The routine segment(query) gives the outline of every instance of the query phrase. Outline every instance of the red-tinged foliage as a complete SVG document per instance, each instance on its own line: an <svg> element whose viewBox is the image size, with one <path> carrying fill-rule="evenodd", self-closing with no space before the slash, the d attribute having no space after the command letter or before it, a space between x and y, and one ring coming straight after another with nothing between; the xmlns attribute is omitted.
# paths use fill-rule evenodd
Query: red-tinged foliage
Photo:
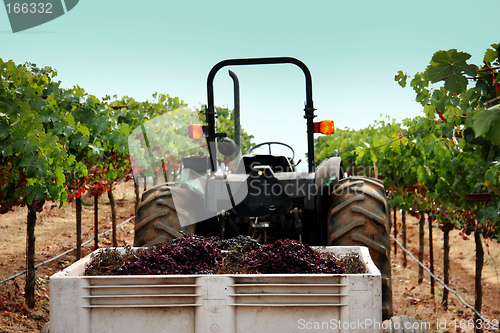
<svg viewBox="0 0 500 333"><path fill-rule="evenodd" d="M110 186L108 182L99 179L93 184L88 186L87 189L86 197L89 198L97 196L98 197L110 190Z"/></svg>

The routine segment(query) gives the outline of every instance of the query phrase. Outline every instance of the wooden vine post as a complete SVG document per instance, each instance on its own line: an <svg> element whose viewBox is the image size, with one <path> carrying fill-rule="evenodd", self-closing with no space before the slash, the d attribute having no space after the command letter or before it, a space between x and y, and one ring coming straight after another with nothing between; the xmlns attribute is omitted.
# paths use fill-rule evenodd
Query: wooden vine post
<svg viewBox="0 0 500 333"><path fill-rule="evenodd" d="M444 283L449 286L449 266L450 262L449 255L450 246L449 241L449 235L450 227L445 225L443 227L443 236L444 258L444 266L443 271L444 269ZM447 311L448 307L448 293L449 295L448 289L444 288L443 290L442 303L442 307L444 311Z"/></svg>
<svg viewBox="0 0 500 333"><path fill-rule="evenodd" d="M27 260L26 267L27 271L25 287L25 296L28 308L33 309L35 306L35 239L35 229L37 214L37 208L36 201L37 200L33 199L32 203L28 204L27 227Z"/></svg>
<svg viewBox="0 0 500 333"><path fill-rule="evenodd" d="M420 212L419 225L419 260L422 264L424 260L424 230L425 218L425 214L424 212ZM421 284L423 281L423 268L420 264L419 266L418 275L418 284Z"/></svg>
<svg viewBox="0 0 500 333"><path fill-rule="evenodd" d="M434 273L434 266L433 245L433 237L432 222L432 218L430 214L428 214L428 226L429 246L430 266L430 270L433 275ZM430 278L431 290L431 295L433 296L433 300L434 302L435 288L435 282L434 278Z"/></svg>
<svg viewBox="0 0 500 333"><path fill-rule="evenodd" d="M137 216L139 203L140 203L140 191L138 183L139 182L134 180L134 188L135 200L135 204L134 215Z"/></svg>
<svg viewBox="0 0 500 333"><path fill-rule="evenodd" d="M113 191L113 187L111 183L110 186L108 193L108 198L110 202L111 209L112 225L112 241L113 247L118 247L117 238L117 232L116 228L117 224L116 209L116 204L114 198Z"/></svg>
<svg viewBox="0 0 500 333"><path fill-rule="evenodd" d="M76 252L76 261L80 260L81 256L82 236L82 201L81 196L79 196L75 199L76 211L76 231L77 237Z"/></svg>
<svg viewBox="0 0 500 333"><path fill-rule="evenodd" d="M474 236L476 251L475 279L475 307L476 311L481 312L482 304L482 286L481 282L482 276L482 271L484 263L484 250L482 245L481 234L481 229L477 228L474 231ZM491 193L474 193L466 195L466 202L487 202L491 201L492 197ZM478 325L482 323L478 315L476 313L474 316L474 323L479 323L475 326L475 332L479 333L483 332L482 325Z"/></svg>
<svg viewBox="0 0 500 333"><path fill-rule="evenodd" d="M97 193L94 197L94 250L96 250L99 248L98 241L98 234L99 236L98 229L98 197Z"/></svg>
<svg viewBox="0 0 500 333"><path fill-rule="evenodd" d="M397 218L396 213L397 215L397 210L395 206L393 209L393 222L394 234L394 238L397 239L397 233L398 235L397 226ZM397 245L395 241L394 243L394 254L396 257L397 253Z"/></svg>
<svg viewBox="0 0 500 333"><path fill-rule="evenodd" d="M406 225L406 213L403 209L402 211L402 230L403 246L406 250L407 244ZM407 258L406 251L403 251L403 267L406 268L407 266Z"/></svg>
<svg viewBox="0 0 500 333"><path fill-rule="evenodd" d="M474 233L474 237L476 248L476 256L475 279L475 309L479 312L481 312L482 304L482 286L481 282L482 274L482 270L484 262L484 250L482 245L481 236L481 231L476 229ZM476 323L475 328L475 332L479 333L483 332L482 325L478 325L481 321L478 315L475 312L474 319L474 323Z"/></svg>

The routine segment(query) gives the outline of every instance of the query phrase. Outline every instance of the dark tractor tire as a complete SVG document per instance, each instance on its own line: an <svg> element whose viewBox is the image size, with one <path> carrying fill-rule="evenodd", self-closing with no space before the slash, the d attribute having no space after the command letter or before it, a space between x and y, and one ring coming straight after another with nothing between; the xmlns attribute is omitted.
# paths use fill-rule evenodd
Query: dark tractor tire
<svg viewBox="0 0 500 333"><path fill-rule="evenodd" d="M174 204L171 191L182 194L187 190L179 188L176 183L168 183L155 186L143 193L141 202L138 207L135 224L134 247L150 247L173 239L183 237L181 231L187 234L193 234L195 230L194 224L183 227L180 226L177 209ZM182 197L189 198L187 194Z"/></svg>
<svg viewBox="0 0 500 333"><path fill-rule="evenodd" d="M420 320L414 317L409 317L405 315L401 315L403 316L398 316L392 317L387 325L384 324L384 328L383 333L428 333L430 328L427 324Z"/></svg>
<svg viewBox="0 0 500 333"><path fill-rule="evenodd" d="M330 196L330 204L327 216L327 244L334 246L366 246L369 250L372 260L381 272L382 278L382 304L384 320L390 318L393 312L392 303L391 269L389 236L390 228L390 212L387 202L384 186L382 182L376 179L364 177L351 177L341 179Z"/></svg>

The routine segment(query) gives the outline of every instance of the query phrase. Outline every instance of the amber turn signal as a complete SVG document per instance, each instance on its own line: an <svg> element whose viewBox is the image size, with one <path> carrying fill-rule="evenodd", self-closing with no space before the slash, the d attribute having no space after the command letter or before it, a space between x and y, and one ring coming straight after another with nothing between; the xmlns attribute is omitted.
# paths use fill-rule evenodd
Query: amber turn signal
<svg viewBox="0 0 500 333"><path fill-rule="evenodd" d="M325 120L323 121L314 123L314 133L319 133L323 134L328 135L334 134L335 130L334 123L332 120Z"/></svg>
<svg viewBox="0 0 500 333"><path fill-rule="evenodd" d="M191 124L193 125L189 125L188 132L190 138L193 139L201 139L203 136L203 126L200 124Z"/></svg>

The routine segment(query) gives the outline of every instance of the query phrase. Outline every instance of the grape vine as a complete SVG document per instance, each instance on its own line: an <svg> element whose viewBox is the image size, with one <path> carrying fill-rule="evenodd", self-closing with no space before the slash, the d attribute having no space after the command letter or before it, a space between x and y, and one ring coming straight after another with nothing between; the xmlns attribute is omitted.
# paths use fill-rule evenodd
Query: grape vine
<svg viewBox="0 0 500 333"><path fill-rule="evenodd" d="M473 231L477 249L476 284L476 310L481 308L481 291L482 247L480 237L500 239L500 95L499 90L500 44L493 44L485 52L482 64L469 64L470 54L453 49L434 53L427 68L411 77L400 70L394 79L403 87L410 85L416 93L416 101L423 106L423 115L397 123L394 119L381 120L364 129L356 131L349 129L337 131L336 136L318 138L316 144L318 161L333 155L334 150L338 149L346 164L344 168L353 173L354 168L365 172L376 165L377 172L384 181L389 193L391 205L405 212L409 211L413 213L428 212L432 219L436 219L444 233L445 263L445 283L447 275L448 232L454 228L460 229L465 240ZM470 199L480 193L487 193L490 200L486 202ZM443 307L447 306L446 292L443 298Z"/></svg>

